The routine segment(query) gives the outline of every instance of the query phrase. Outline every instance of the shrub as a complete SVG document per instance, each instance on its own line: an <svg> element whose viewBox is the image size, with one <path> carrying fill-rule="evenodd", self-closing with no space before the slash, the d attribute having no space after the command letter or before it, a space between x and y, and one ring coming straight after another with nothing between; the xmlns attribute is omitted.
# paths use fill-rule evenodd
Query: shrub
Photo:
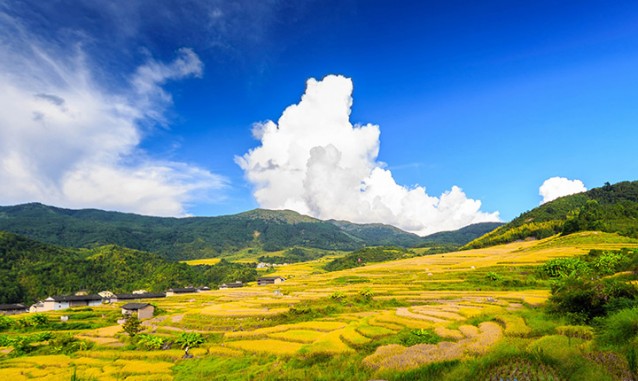
<svg viewBox="0 0 638 381"><path fill-rule="evenodd" d="M36 348L30 344L38 342L46 341L52 339L52 334L49 332L41 332L41 333L30 335L8 336L4 336L0 341L5 346L10 346L14 349L11 353L11 355L16 356L22 355L31 352Z"/></svg>
<svg viewBox="0 0 638 381"><path fill-rule="evenodd" d="M358 294L360 298L364 301L368 301L372 300L374 296L374 292L371 288L367 287L361 290L360 290Z"/></svg>
<svg viewBox="0 0 638 381"><path fill-rule="evenodd" d="M192 332L182 332L176 340L176 342L182 349L189 348L194 348L204 343L205 341L204 337L200 333Z"/></svg>
<svg viewBox="0 0 638 381"><path fill-rule="evenodd" d="M46 327L49 323L48 317L43 314L36 313L17 320L15 322L16 327L20 329L39 328Z"/></svg>
<svg viewBox="0 0 638 381"><path fill-rule="evenodd" d="M69 333L57 335L49 340L49 347L53 353L58 353L69 354L81 350L85 350L92 347L93 343L82 340L80 340Z"/></svg>
<svg viewBox="0 0 638 381"><path fill-rule="evenodd" d="M589 280L578 277L569 277L552 285L552 295L549 300L549 310L563 314L570 318L573 323L581 324L590 322L594 317L604 316L609 312L620 306L634 303L638 298L638 290L631 285L614 279L594 280ZM620 303L624 300L626 303Z"/></svg>
<svg viewBox="0 0 638 381"><path fill-rule="evenodd" d="M590 270L586 262L578 258L557 258L547 261L544 265L540 266L540 271L542 275L552 278L566 277L572 275L580 275L588 273Z"/></svg>
<svg viewBox="0 0 638 381"><path fill-rule="evenodd" d="M604 344L620 346L624 346L630 343L634 340L638 339L638 307L622 310L611 315L602 321L602 323L599 329L599 341Z"/></svg>
<svg viewBox="0 0 638 381"><path fill-rule="evenodd" d="M12 319L5 316L0 315L0 331L2 331L11 328L12 324L13 326L13 321Z"/></svg>
<svg viewBox="0 0 638 381"><path fill-rule="evenodd" d="M142 347L148 350L157 350L161 349L164 344L166 340L163 338L158 336L145 334L139 334L137 340L137 345Z"/></svg>
<svg viewBox="0 0 638 381"><path fill-rule="evenodd" d="M347 297L346 294L340 291L335 291L330 297L330 299L337 301L342 301Z"/></svg>
<svg viewBox="0 0 638 381"><path fill-rule="evenodd" d="M405 330L399 333L399 340L402 344L406 346L410 346L418 344L436 344L442 340L433 330L427 329L416 329L414 330Z"/></svg>

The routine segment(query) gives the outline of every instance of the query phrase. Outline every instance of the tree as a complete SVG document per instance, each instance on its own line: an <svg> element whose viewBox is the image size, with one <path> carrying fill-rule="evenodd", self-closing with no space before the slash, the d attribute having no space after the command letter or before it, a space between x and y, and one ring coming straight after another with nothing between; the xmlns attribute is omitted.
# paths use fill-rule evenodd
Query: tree
<svg viewBox="0 0 638 381"><path fill-rule="evenodd" d="M137 316L137 315L132 314L128 314L122 327L125 332L132 338L136 336L138 333L142 331L141 323Z"/></svg>

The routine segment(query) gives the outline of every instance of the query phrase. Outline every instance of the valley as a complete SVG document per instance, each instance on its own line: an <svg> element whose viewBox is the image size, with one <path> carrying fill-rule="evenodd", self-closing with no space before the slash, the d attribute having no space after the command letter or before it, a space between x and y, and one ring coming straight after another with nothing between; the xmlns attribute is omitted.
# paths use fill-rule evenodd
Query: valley
<svg viewBox="0 0 638 381"><path fill-rule="evenodd" d="M133 340L117 325L104 323L102 317L117 317L122 303L82 309L47 313L48 321L53 322L65 314L71 323L83 313L103 328L66 330L85 346L73 352L52 354L47 342L33 343L26 356L13 357L11 347L4 348L0 365L0 373L15 380L122 380L173 380L323 379L327 380L412 379L490 379L518 371L522 374L540 374L539 379L616 379L610 367L615 366L627 375L630 367L620 354L602 350L595 345L591 335L573 335L573 326L564 316L548 314L543 306L550 295L551 281L537 270L548 260L586 255L592 250L615 250L638 247L638 240L603 232L583 232L567 236L517 242L487 248L422 256L331 272L324 271L325 259L276 267L266 275L286 278L281 284L262 286L251 283L242 288L219 290L151 300L159 312L151 319L143 321L139 337L153 336L166 343L188 333L199 335L204 342L189 350L193 358L183 358L184 352L175 344L169 349L149 349L139 340ZM29 336L48 329L33 328L7 334ZM622 365L595 360L605 355Z"/></svg>

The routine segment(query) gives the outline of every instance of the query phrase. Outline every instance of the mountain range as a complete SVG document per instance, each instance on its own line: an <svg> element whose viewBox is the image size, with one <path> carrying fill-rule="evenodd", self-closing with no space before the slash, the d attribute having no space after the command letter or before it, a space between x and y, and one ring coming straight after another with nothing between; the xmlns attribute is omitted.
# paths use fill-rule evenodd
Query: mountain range
<svg viewBox="0 0 638 381"><path fill-rule="evenodd" d="M154 217L93 209L71 210L35 203L0 207L0 231L7 231L45 243L74 248L89 248L112 244L132 249L156 253L167 259L178 260L219 256L248 248L275 251L297 246L330 250L352 250L367 246L390 245L406 247L447 245L458 247L498 227L501 223L486 223L473 225L454 232L437 233L431 236L423 237L384 224L356 224L344 221L324 221L287 210L272 210L258 209L233 215L214 217L196 217L176 218Z"/></svg>

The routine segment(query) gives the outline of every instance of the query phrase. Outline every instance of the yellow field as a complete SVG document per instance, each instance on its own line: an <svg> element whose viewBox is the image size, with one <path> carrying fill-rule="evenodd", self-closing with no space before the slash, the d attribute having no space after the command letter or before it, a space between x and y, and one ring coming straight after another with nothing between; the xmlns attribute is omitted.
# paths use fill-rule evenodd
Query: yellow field
<svg viewBox="0 0 638 381"><path fill-rule="evenodd" d="M481 279L488 270L506 274L524 266L536 266L552 258L581 255L592 249L616 249L622 247L638 247L638 241L601 233L582 233L567 237L514 243L488 248L418 257L329 273L320 269L328 259L277 267L275 273L288 279L281 284L261 287L251 284L239 289L220 290L153 300L166 313L144 323L145 332L169 338L186 331L216 334L216 341L190 351L197 358L238 358L253 354L303 358L317 354L351 356L362 346L378 340L386 340L405 330L431 329L444 340L436 345L422 344L407 346L396 344L381 345L361 363L373 371L408 369L435 361L462 359L483 354L503 337L526 337L531 330L517 311L542 304L550 296L547 288L519 290L480 289L467 283L473 276ZM75 368L79 379L110 380L173 380L174 365L190 360L181 360L183 352L176 346L169 350L146 351L124 349L119 325L75 332L77 337L96 343L92 349L75 353L72 357L57 355L10 358L10 354L0 352L0 376L12 380L69 380ZM337 291L347 296L338 314L305 319L302 311L298 322L284 320L290 313L329 299ZM375 302L386 303L383 308L362 311L350 306L364 288L373 290ZM495 320L473 325L466 321L481 315L497 316ZM216 258L187 262L191 264L213 263ZM95 307L109 312L120 305Z"/></svg>

